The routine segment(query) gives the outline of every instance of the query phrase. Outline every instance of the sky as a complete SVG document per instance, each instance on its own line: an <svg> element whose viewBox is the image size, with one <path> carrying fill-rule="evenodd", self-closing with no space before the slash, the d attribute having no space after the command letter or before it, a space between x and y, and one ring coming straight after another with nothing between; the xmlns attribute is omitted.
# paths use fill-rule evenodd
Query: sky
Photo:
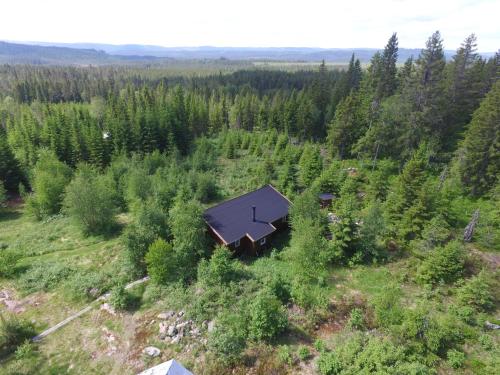
<svg viewBox="0 0 500 375"><path fill-rule="evenodd" d="M173 47L186 46L288 47L359 48L382 48L392 33L397 31L400 47L411 48L422 48L430 34L440 29L446 49L456 49L468 34L475 33L478 38L478 50L484 52L491 52L500 49L500 0L301 0L196 0L4 0L1 5L0 40L20 41L67 42L84 42L118 44L147 44Z"/></svg>

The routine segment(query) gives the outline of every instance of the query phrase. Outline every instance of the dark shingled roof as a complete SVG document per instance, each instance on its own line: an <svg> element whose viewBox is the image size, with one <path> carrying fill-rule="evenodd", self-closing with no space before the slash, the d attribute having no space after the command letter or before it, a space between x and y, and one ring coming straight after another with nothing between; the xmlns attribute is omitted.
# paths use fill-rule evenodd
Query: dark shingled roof
<svg viewBox="0 0 500 375"><path fill-rule="evenodd" d="M321 193L319 196L320 199L323 200L331 200L335 198L335 196L333 194L329 193Z"/></svg>
<svg viewBox="0 0 500 375"><path fill-rule="evenodd" d="M232 243L248 235L252 241L256 241L274 232L276 229L271 223L284 217L288 214L290 203L283 195L270 185L266 186L238 197L224 202L205 211L204 218L209 226L228 244ZM255 221L253 221L252 206L256 207Z"/></svg>

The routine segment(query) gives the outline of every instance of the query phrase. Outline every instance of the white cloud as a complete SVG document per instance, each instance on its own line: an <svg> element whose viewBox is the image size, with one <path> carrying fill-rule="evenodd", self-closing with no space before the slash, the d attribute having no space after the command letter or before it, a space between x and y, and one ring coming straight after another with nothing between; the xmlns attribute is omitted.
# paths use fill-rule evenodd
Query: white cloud
<svg viewBox="0 0 500 375"><path fill-rule="evenodd" d="M472 32L477 33L480 51L493 51L500 48L500 29L497 24L500 11L500 0L360 0L350 3L346 1L310 0L306 1L258 0L249 1L231 0L163 0L88 0L84 1L66 0L15 0L1 5L0 40L71 42L83 42L156 44L166 46L195 46L204 45L227 46L305 46L328 47L383 47L392 32L398 32L401 47L421 48L430 34L439 29L443 36L446 49L456 49L464 38Z"/></svg>

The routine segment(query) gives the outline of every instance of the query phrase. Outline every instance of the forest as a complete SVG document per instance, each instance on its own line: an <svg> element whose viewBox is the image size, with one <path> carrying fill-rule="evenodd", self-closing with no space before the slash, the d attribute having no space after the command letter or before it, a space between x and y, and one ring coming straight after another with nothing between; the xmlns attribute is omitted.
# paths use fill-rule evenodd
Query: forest
<svg viewBox="0 0 500 375"><path fill-rule="evenodd" d="M478 54L475 34L467 36L452 58L446 60L441 34L437 31L430 36L420 54L399 64L397 34L365 65L354 55L344 68L326 66L324 61L309 69L268 69L226 61L192 63L185 70L160 66L120 65L92 67L0 65L0 374L133 373L174 357L196 374L496 374L500 365L500 92L500 51L487 59ZM219 202L271 184L292 202L288 231L276 237L272 249L260 257L234 257L226 247L216 245L208 235L202 212ZM109 302L38 343L29 339L109 292ZM186 319L192 330L171 340L159 315ZM317 196L325 191L336 196L330 208L321 209ZM140 352L148 344L162 349L161 357L151 359ZM147 276L150 282L128 289L125 284Z"/></svg>

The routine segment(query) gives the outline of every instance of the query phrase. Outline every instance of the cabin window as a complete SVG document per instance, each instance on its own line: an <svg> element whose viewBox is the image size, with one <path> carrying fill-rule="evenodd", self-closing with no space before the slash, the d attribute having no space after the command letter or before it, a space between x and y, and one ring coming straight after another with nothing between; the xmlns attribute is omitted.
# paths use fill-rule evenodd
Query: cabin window
<svg viewBox="0 0 500 375"><path fill-rule="evenodd" d="M260 241L260 245L264 245L266 242L266 237L262 238Z"/></svg>
<svg viewBox="0 0 500 375"><path fill-rule="evenodd" d="M235 241L234 244L235 247L239 247L240 245L240 239L239 239Z"/></svg>

